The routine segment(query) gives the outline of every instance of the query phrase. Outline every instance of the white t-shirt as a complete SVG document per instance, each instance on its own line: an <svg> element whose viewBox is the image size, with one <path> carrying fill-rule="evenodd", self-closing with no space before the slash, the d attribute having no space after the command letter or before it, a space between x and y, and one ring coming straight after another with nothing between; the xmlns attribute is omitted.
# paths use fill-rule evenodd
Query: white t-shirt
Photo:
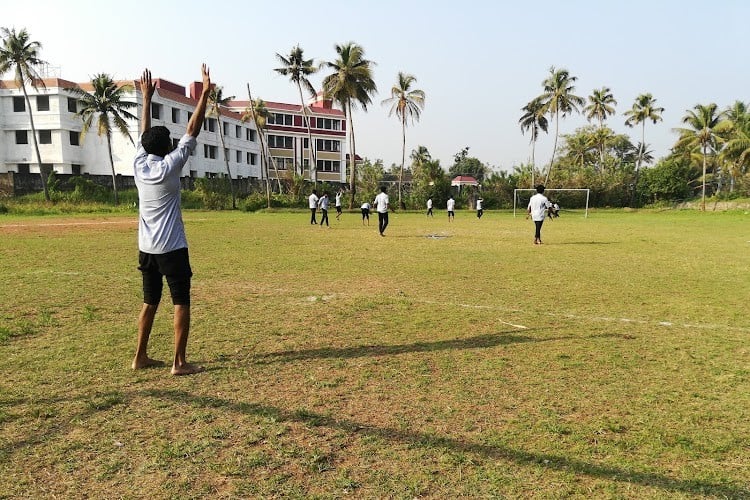
<svg viewBox="0 0 750 500"><path fill-rule="evenodd" d="M367 202L366 202L361 205L361 209L364 209L369 210L370 208L370 204Z"/></svg>
<svg viewBox="0 0 750 500"><path fill-rule="evenodd" d="M198 143L195 138L185 134L180 140L176 148L164 157L148 154L138 140L136 155L134 159L134 176L139 198L139 223L138 238L140 251L152 254L162 254L188 247L181 215L181 190L180 178L182 169Z"/></svg>
<svg viewBox="0 0 750 500"><path fill-rule="evenodd" d="M427 202L427 208L430 209L433 207L433 203L431 199L428 199Z"/></svg>
<svg viewBox="0 0 750 500"><path fill-rule="evenodd" d="M329 198L326 196L324 196L319 199L319 206L321 210L328 210L329 202Z"/></svg>
<svg viewBox="0 0 750 500"><path fill-rule="evenodd" d="M319 199L314 193L309 196L309 208L312 209L317 209Z"/></svg>
<svg viewBox="0 0 750 500"><path fill-rule="evenodd" d="M375 206L377 212L382 213L387 213L388 210L389 198L387 194L382 192L377 195L373 203Z"/></svg>
<svg viewBox="0 0 750 500"><path fill-rule="evenodd" d="M335 206L337 207L341 206L342 193L337 193L335 197Z"/></svg>
<svg viewBox="0 0 750 500"><path fill-rule="evenodd" d="M451 198L449 198L447 202L447 211L454 211L455 205L455 200Z"/></svg>
<svg viewBox="0 0 750 500"><path fill-rule="evenodd" d="M482 210L482 205L483 201L482 199L478 199L476 202L476 209L478 210Z"/></svg>
<svg viewBox="0 0 750 500"><path fill-rule="evenodd" d="M537 193L531 197L528 206L531 216L534 221L543 221L545 218L546 210L549 206L549 202L547 198L541 193Z"/></svg>

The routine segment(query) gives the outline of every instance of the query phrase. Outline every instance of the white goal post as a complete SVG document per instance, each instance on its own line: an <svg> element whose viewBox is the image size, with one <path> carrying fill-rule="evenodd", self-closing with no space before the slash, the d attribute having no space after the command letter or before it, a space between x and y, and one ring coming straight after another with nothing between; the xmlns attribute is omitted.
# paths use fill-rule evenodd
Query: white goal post
<svg viewBox="0 0 750 500"><path fill-rule="evenodd" d="M549 189L545 189L545 194L552 192L586 192L585 205L585 213L584 217L587 218L588 216L589 201L590 195L590 189L576 188L553 188ZM519 199L518 194L522 192L531 192L536 193L536 189L531 189L528 188L524 189L514 189L513 210L513 214L515 218L516 214L516 211ZM525 211L527 206L519 207L519 208Z"/></svg>

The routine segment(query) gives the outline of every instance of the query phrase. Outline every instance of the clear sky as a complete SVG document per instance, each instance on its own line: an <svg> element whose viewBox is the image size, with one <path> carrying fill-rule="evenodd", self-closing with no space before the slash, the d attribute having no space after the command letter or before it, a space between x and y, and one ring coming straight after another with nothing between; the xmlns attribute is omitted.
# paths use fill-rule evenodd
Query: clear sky
<svg viewBox="0 0 750 500"><path fill-rule="evenodd" d="M2 3L0 26L27 29L33 39L42 43L41 57L59 70L58 77L85 82L95 73L106 72L118 79L137 79L146 65L157 76L185 85L200 78L200 63L208 63L213 81L224 87L224 95L246 100L246 85L250 83L254 96L269 101L298 103L297 88L272 70L279 66L274 53L286 54L298 43L316 63L335 60L334 44L353 41L364 47L367 58L375 62L374 77L379 90L367 112L357 111L354 116L358 155L384 160L386 167L401 160L401 129L397 120L380 101L389 97L399 71L413 74L427 97L421 120L407 129L407 153L423 144L447 171L456 152L469 145L471 154L497 170L508 170L530 158L529 136L522 135L518 124L522 107L539 94L551 66L568 69L577 79L575 93L586 98L593 89L608 85L619 105L607 125L639 142L640 130L625 127L623 113L631 107L637 95L649 91L665 110L662 123L646 125L646 140L657 159L667 154L677 137L673 130L690 107L715 102L722 110L738 99L750 103L750 66L747 62L749 0L619 0L452 1L434 0L325 1L181 0L112 2L107 0L20 0ZM549 162L555 132L552 125L549 135L542 135L537 146L537 165ZM570 117L561 122L561 135L586 123L583 117ZM319 89L323 72L310 78Z"/></svg>

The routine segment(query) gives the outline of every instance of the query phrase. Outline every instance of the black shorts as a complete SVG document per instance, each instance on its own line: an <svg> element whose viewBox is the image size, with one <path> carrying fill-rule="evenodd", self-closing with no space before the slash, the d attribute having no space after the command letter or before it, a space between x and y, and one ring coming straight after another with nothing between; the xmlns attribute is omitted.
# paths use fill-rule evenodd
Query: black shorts
<svg viewBox="0 0 750 500"><path fill-rule="evenodd" d="M369 218L370 210L366 208L362 208L361 211L363 219L366 218L370 219Z"/></svg>
<svg viewBox="0 0 750 500"><path fill-rule="evenodd" d="M166 277L172 299L173 304L190 306L190 290L192 273L187 247L163 254L151 254L139 251L139 264L138 268L142 274L144 303L151 305L158 305L161 300L163 285L162 277Z"/></svg>
<svg viewBox="0 0 750 500"><path fill-rule="evenodd" d="M336 206L336 211L338 214L342 213L342 207L339 205Z"/></svg>

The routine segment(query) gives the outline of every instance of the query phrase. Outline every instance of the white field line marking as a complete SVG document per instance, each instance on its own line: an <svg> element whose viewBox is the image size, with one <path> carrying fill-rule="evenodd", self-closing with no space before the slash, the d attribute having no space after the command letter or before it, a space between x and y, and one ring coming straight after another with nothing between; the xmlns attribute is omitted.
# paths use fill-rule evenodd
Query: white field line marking
<svg viewBox="0 0 750 500"><path fill-rule="evenodd" d="M572 314L558 314L540 311L536 314L554 317L561 317L580 321L599 322L618 322L627 324L650 325L659 326L669 328L704 329L722 329L743 332L750 332L750 328L724 325L710 324L704 324L678 323L670 321L639 320L627 318L597 317L599 316L584 316ZM523 313L523 310L494 306L467 304L445 303L434 301L414 299L415 302L419 302L436 305L452 306L473 309L497 310L506 312L519 313ZM518 325L499 320L498 321L507 325L523 329L529 328L522 325Z"/></svg>
<svg viewBox="0 0 750 500"><path fill-rule="evenodd" d="M0 225L0 228L9 228L32 227L41 227L64 226L98 225L132 224L138 223L138 219L131 219L133 220L109 221L85 221L65 223L50 223L28 224L10 224ZM208 219L184 219L184 222L204 221Z"/></svg>

